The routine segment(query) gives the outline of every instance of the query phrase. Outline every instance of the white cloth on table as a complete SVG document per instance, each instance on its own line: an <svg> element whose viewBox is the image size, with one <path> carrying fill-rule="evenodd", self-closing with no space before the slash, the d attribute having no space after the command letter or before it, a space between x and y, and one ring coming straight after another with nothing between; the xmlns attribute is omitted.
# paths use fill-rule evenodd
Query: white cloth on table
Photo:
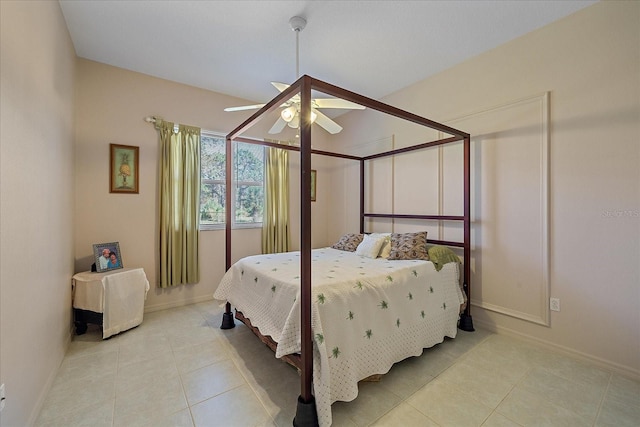
<svg viewBox="0 0 640 427"><path fill-rule="evenodd" d="M118 333L129 329L142 323L145 298L150 287L143 268L126 268L101 273L89 272L79 273L73 276L73 307L103 314L103 338L107 338Z"/></svg>

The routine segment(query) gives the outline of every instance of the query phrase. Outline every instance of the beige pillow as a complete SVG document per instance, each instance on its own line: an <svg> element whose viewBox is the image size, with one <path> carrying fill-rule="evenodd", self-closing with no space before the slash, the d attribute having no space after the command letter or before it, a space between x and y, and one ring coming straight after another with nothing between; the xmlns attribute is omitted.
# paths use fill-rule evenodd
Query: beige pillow
<svg viewBox="0 0 640 427"><path fill-rule="evenodd" d="M429 260L429 257L427 249L427 231L412 233L391 233L391 250L388 259L393 260L412 260L416 259L421 260Z"/></svg>
<svg viewBox="0 0 640 427"><path fill-rule="evenodd" d="M391 241L390 237L391 233L371 233L371 235L384 237L384 242L382 246L378 255L378 257L386 259L388 258L391 250Z"/></svg>
<svg viewBox="0 0 640 427"><path fill-rule="evenodd" d="M363 240L363 235L361 234L347 233L342 236L338 242L331 246L331 248L346 251L355 252L358 246Z"/></svg>
<svg viewBox="0 0 640 427"><path fill-rule="evenodd" d="M362 242L358 246L355 252L357 255L375 259L377 258L384 243L386 237L384 236L370 234L368 235L364 235Z"/></svg>

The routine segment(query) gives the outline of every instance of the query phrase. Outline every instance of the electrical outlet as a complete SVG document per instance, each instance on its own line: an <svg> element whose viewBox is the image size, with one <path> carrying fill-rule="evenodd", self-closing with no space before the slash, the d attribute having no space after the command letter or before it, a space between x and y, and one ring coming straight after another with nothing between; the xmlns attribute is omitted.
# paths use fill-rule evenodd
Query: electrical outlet
<svg viewBox="0 0 640 427"><path fill-rule="evenodd" d="M550 298L550 309L553 311L560 312L560 299L558 298Z"/></svg>
<svg viewBox="0 0 640 427"><path fill-rule="evenodd" d="M0 410L1 412L4 408L5 404L5 386L6 385L2 384L0 386Z"/></svg>

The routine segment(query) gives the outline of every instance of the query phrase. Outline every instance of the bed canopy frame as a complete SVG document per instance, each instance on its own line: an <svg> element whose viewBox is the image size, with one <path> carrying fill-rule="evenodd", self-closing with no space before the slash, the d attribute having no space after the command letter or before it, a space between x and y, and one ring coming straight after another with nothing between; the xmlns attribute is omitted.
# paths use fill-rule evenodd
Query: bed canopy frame
<svg viewBox="0 0 640 427"><path fill-rule="evenodd" d="M470 135L461 131L308 76L304 75L251 116L226 136L226 159L232 158L232 140L300 152L300 204L301 318L301 355L290 362L301 370L301 391L298 401L296 415L293 422L294 426L318 426L315 402L312 392L313 368L313 338L311 324L311 218L311 154L354 160L360 162L360 233L364 233L365 218L412 219L435 221L463 221L463 242L428 239L430 243L462 248L464 257L463 288L467 301L466 306L460 318L458 327L465 331L474 331L470 307ZM365 212L365 165L367 161L451 143L463 141L463 189L464 195L463 216L444 215L423 215L372 213ZM311 149L311 112L312 90L357 103L366 107L452 136L446 138L366 156L358 156ZM292 146L239 136L260 120L265 115L273 111L296 94L300 95L300 146ZM226 209L226 270L231 269L231 243L232 225L231 209ZM231 304L227 301L221 329L229 329L235 326L231 309ZM226 161L226 189L232 188L232 164ZM236 316L262 338L261 334L240 314ZM232 206L231 191L226 191L226 206ZM275 342L262 340L274 349Z"/></svg>

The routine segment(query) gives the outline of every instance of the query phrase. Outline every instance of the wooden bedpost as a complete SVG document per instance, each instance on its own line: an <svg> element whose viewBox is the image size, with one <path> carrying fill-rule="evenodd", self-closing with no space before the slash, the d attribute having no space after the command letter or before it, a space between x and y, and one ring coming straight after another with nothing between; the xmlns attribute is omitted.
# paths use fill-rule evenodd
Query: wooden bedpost
<svg viewBox="0 0 640 427"><path fill-rule="evenodd" d="M365 160L360 158L360 234L364 234L365 206Z"/></svg>
<svg viewBox="0 0 640 427"><path fill-rule="evenodd" d="M227 135L225 150L226 150L225 165L226 188L225 195L225 271L228 271L231 266L231 211L232 201L231 197L232 173L232 163L230 159L232 159L232 138ZM227 301L225 308L225 312L222 320L221 329L230 329L236 327L231 309L231 304Z"/></svg>
<svg viewBox="0 0 640 427"><path fill-rule="evenodd" d="M232 141L239 135L258 121L262 115L276 108L289 98L296 88L291 87L284 90L257 112L232 131L226 136L225 165L225 174L226 178L225 183L226 187L225 198L225 266L225 272L231 268L231 263L232 217L231 213L232 199L232 165L231 161L232 157ZM235 324L231 310L231 305L228 301L226 305L221 328L228 329L235 327Z"/></svg>
<svg viewBox="0 0 640 427"><path fill-rule="evenodd" d="M470 136L465 136L463 146L464 178L464 261L463 288L467 299L467 303L464 312L460 315L459 328L465 331L474 331L471 313L470 314L471 300L470 275L471 253L470 249L471 245L471 191L470 178L471 174L470 169Z"/></svg>
<svg viewBox="0 0 640 427"><path fill-rule="evenodd" d="M301 292L300 296L301 312L301 356L303 368L301 372L301 393L298 399L296 413L293 423L295 427L318 426L317 412L315 399L312 393L313 371L313 341L311 319L311 301L312 297L311 288L311 233L311 120L311 77L304 75L301 80L300 96L301 100L300 109L300 159L301 205L301 239L300 244Z"/></svg>

